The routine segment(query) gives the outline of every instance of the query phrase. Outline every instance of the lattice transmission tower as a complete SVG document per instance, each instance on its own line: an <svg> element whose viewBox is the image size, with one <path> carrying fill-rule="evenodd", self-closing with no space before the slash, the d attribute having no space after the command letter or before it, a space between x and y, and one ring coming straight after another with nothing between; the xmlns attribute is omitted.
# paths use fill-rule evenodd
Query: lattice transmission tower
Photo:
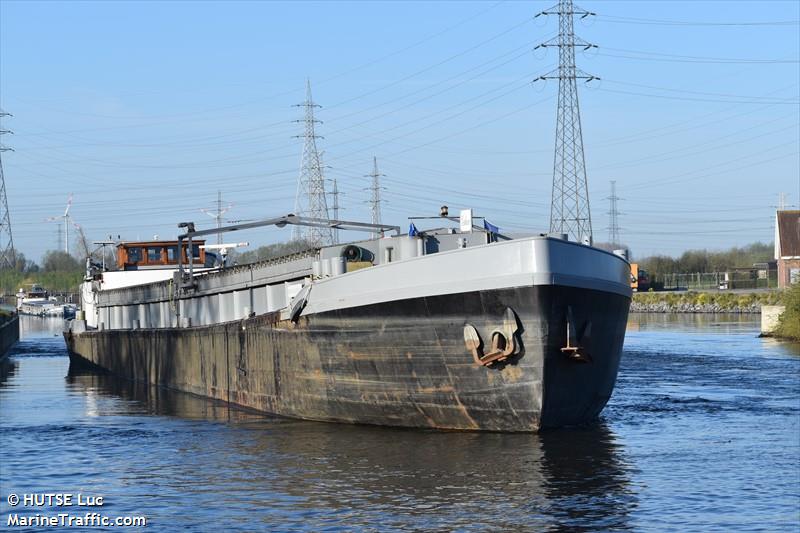
<svg viewBox="0 0 800 533"><path fill-rule="evenodd" d="M224 204L222 198L222 193L218 189L216 204L216 211L212 211L204 208L200 210L215 220L216 226L219 230L222 227L223 215L233 207L233 203ZM223 244L223 237L222 233L217 233L217 244Z"/></svg>
<svg viewBox="0 0 800 533"><path fill-rule="evenodd" d="M369 202L371 214L372 224L376 225L381 224L381 193L380 178L385 175L379 173L377 163L377 159L374 155L373 160L373 172L365 177L371 177L371 184L368 189L371 194L371 198ZM373 234L377 237L381 237L381 232L376 230Z"/></svg>
<svg viewBox="0 0 800 533"><path fill-rule="evenodd" d="M297 137L303 137L304 141L295 206L295 213L299 216L303 216L322 219L329 219L322 164L317 147L317 139L321 137L316 134L316 124L322 123L314 117L315 108L321 107L313 102L311 92L310 81L307 81L306 101L295 106L304 108L304 118L295 122L304 122L304 134ZM306 240L314 247L329 245L333 243L333 230L329 227L318 227L294 226L293 238Z"/></svg>
<svg viewBox="0 0 800 533"><path fill-rule="evenodd" d="M5 181L2 163L2 153L6 151L12 151L12 149L0 143L0 269L5 268L14 268L16 265L16 258L7 199ZM3 129L0 124L0 135L11 133L11 131ZM0 110L0 118L10 116L10 114Z"/></svg>
<svg viewBox="0 0 800 533"><path fill-rule="evenodd" d="M609 217L609 233L608 242L614 246L621 244L620 237L619 217L618 202L620 199L616 193L616 180L611 180L611 195L607 198L610 202L610 208L608 213Z"/></svg>
<svg viewBox="0 0 800 533"><path fill-rule="evenodd" d="M551 206L550 232L568 234L572 240L592 244L592 227L578 97L577 80L591 81L597 78L578 69L575 64L575 47L589 49L595 46L574 35L573 18L576 14L582 18L595 14L573 6L572 0L560 0L557 5L536 15L559 15L559 35L535 48L557 47L559 51L559 68L536 79L538 80L557 79L559 83L554 165Z"/></svg>
<svg viewBox="0 0 800 533"><path fill-rule="evenodd" d="M331 181L333 182L331 195L332 197L332 202L333 220L339 220L339 212L341 208L340 206L339 199L340 192L338 188L338 182L336 178ZM339 244L340 240L339 233L339 229L335 228L333 231L333 244Z"/></svg>

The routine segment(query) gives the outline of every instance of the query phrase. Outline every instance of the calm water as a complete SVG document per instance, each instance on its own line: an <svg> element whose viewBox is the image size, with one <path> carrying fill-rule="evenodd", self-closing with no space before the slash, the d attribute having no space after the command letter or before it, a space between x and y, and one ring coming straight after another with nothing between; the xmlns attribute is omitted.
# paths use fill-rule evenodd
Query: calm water
<svg viewBox="0 0 800 533"><path fill-rule="evenodd" d="M23 338L0 373L0 520L4 529L10 509L7 493L56 492L105 496L104 515L146 515L149 531L186 529L195 531L264 530L520 530L543 531L619 530L688 531L800 531L800 347L759 338L754 318L642 315L631 318L618 386L598 425L588 428L552 431L539 435L445 433L300 422L255 415L191 396L138 386L105 376L71 374L57 320L24 319ZM28 512L59 512L48 508Z"/></svg>

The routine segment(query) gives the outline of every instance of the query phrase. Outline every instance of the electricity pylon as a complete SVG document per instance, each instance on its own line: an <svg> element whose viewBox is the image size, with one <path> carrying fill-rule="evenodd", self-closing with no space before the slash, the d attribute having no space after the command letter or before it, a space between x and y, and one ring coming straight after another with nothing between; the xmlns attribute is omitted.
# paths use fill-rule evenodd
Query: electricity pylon
<svg viewBox="0 0 800 533"><path fill-rule="evenodd" d="M321 107L313 102L311 92L310 81L307 81L306 101L296 106L304 108L304 119L295 122L304 122L305 129L302 137L304 141L295 206L295 214L303 216L321 219L329 219L323 172L316 141L320 136L316 135L315 126L321 122L314 118L314 109ZM315 247L325 246L333 243L333 230L329 227L295 226L293 235L294 239L304 239Z"/></svg>
<svg viewBox="0 0 800 533"><path fill-rule="evenodd" d="M5 181L2 164L2 152L14 150L0 143L0 269L5 268L15 268L16 264L16 255L14 245L7 199ZM5 130L0 127L0 135L4 134L13 133L9 130ZM0 117L12 116L0 110Z"/></svg>
<svg viewBox="0 0 800 533"><path fill-rule="evenodd" d="M611 194L608 198L610 202L609 219L609 243L615 246L621 244L620 239L620 230L618 218L620 213L617 206L617 202L621 199L616 195L616 180L611 180Z"/></svg>
<svg viewBox="0 0 800 533"><path fill-rule="evenodd" d="M559 84L553 182L551 205L550 232L568 234L574 241L592 244L592 228L577 88L577 80L581 79L587 82L597 78L578 69L575 64L575 48L580 47L587 50L596 46L576 36L573 29L573 16L578 15L582 18L595 14L573 6L572 0L560 0L557 5L536 15L559 15L559 36L535 47L557 47L559 51L559 68L541 77L536 80L558 79Z"/></svg>
<svg viewBox="0 0 800 533"><path fill-rule="evenodd" d="M381 225L381 193L380 178L385 175L379 173L377 163L377 159L374 155L373 160L373 169L372 173L366 176L371 178L371 184L368 190L371 192L371 198L369 202L370 206L371 216L373 225ZM377 230L374 233L376 238L381 236L381 232Z"/></svg>
<svg viewBox="0 0 800 533"><path fill-rule="evenodd" d="M215 219L217 229L222 227L222 216L234 206L230 203L223 207L222 195L221 191L218 191L216 205L216 211L212 211L208 209L201 209L202 212ZM218 232L217 237L217 244L223 244L222 234Z"/></svg>
<svg viewBox="0 0 800 533"><path fill-rule="evenodd" d="M339 212L341 208L339 202L339 195L341 194L338 188L338 183L336 177L332 181L333 185L331 195L333 199L332 202L333 217L335 220L339 220ZM335 228L333 232L333 244L339 244L340 240L339 233L339 229Z"/></svg>

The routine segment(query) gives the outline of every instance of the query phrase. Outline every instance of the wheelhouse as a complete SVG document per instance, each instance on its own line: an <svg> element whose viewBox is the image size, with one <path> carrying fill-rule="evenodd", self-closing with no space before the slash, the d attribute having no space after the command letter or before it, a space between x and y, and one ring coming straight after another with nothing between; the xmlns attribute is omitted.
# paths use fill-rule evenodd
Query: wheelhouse
<svg viewBox="0 0 800 533"><path fill-rule="evenodd" d="M178 266L178 249L179 245L178 241L147 241L145 242L125 242L117 245L117 269L122 270L128 270L174 268ZM205 241L192 241L191 260L192 264L203 267L206 260L206 253L203 247ZM189 254L188 245L185 241L181 247L182 262L185 266L189 264Z"/></svg>

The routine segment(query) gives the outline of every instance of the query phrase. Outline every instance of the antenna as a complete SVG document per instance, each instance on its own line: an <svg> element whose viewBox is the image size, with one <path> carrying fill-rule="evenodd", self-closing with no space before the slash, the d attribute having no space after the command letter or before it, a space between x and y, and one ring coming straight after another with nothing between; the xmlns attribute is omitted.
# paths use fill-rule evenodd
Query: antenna
<svg viewBox="0 0 800 533"><path fill-rule="evenodd" d="M380 192L382 188L380 185L380 177L385 176L385 175L378 172L377 159L374 155L373 160L373 169L372 173L366 176L372 178L371 185L368 189L371 192L370 207L372 218L372 225L381 225L381 197ZM374 234L379 239L382 235L382 231L375 231Z"/></svg>
<svg viewBox="0 0 800 533"><path fill-rule="evenodd" d="M559 85L551 209L550 233L567 233L576 241L591 244L593 238L579 107L576 80L581 79L587 82L598 78L575 67L575 46L587 50L596 46L576 36L573 29L573 16L578 14L582 18L595 14L573 6L572 0L560 0L557 5L536 15L559 15L559 35L535 48L557 47L559 51L559 68L534 80L558 79Z"/></svg>
<svg viewBox="0 0 800 533"><path fill-rule="evenodd" d="M216 204L216 211L211 211L207 209L201 209L202 212L208 215L216 220L216 225L218 229L222 227L222 216L234 206L230 203L223 207L222 194L218 189ZM222 233L217 233L217 244L222 244Z"/></svg>
<svg viewBox="0 0 800 533"><path fill-rule="evenodd" d="M319 219L329 219L325 186L321 162L317 147L316 140L321 137L315 134L315 125L321 122L314 118L314 109L321 107L313 102L311 93L310 80L307 80L306 95L306 100L302 103L295 106L304 108L304 119L296 121L304 123L304 134L301 136L304 140L295 206L295 215ZM333 232L330 227L296 226L293 233L293 238L297 240L303 239L309 242L312 246L317 247L332 244L333 240Z"/></svg>
<svg viewBox="0 0 800 533"><path fill-rule="evenodd" d="M615 246L620 245L620 229L618 221L618 217L620 213L618 210L617 203L620 199L616 194L616 180L611 180L611 196L607 197L610 201L610 209L608 213L610 217L609 228L609 243Z"/></svg>
<svg viewBox="0 0 800 533"><path fill-rule="evenodd" d="M12 148L7 147L0 143L0 268L14 268L16 265L16 254L14 246L6 192L5 180L3 170L1 153L7 151L13 151ZM9 130L4 130L0 125L0 135L14 133ZM13 115L0 110L0 118Z"/></svg>

